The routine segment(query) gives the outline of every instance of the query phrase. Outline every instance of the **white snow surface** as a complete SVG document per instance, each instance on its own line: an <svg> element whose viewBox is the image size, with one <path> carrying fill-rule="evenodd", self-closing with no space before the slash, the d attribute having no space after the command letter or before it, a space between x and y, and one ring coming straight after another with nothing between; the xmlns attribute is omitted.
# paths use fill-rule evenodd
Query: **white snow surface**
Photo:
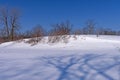
<svg viewBox="0 0 120 80"><path fill-rule="evenodd" d="M60 42L58 43L53 44L47 43L47 37L41 42L36 45L32 46L29 44L24 42L28 40L28 39L23 40L25 41L17 42L19 41L8 42L0 44L0 80L120 80L120 36L109 36L99 35L101 36L97 37L94 35L81 35L76 37L78 38L76 39L72 37L74 36L71 36L67 43Z"/></svg>

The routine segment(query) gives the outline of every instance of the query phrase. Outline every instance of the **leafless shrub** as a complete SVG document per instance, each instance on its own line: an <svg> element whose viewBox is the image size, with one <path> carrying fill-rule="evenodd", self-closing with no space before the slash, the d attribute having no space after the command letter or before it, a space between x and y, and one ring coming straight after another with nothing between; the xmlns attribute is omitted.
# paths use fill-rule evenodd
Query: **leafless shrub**
<svg viewBox="0 0 120 80"><path fill-rule="evenodd" d="M68 42L68 36L70 35L72 26L69 22L64 22L66 23L62 23L54 25L53 24L53 28L49 33L48 42L53 43L54 43L62 41L66 43Z"/></svg>
<svg viewBox="0 0 120 80"><path fill-rule="evenodd" d="M77 37L78 36L81 34L81 31L82 30L78 29L73 32L73 37L76 41Z"/></svg>
<svg viewBox="0 0 120 80"><path fill-rule="evenodd" d="M43 28L41 27L43 26L37 25L39 26L34 27L31 32L33 32L31 34L32 38L31 39L26 42L33 45L34 45L40 42L44 37L45 36L45 32Z"/></svg>
<svg viewBox="0 0 120 80"><path fill-rule="evenodd" d="M15 40L17 43L24 42L25 42L24 38L25 40L24 35L23 33L20 33L15 36Z"/></svg>
<svg viewBox="0 0 120 80"><path fill-rule="evenodd" d="M33 46L37 44L38 42L33 38L31 38L31 39L26 42L27 43L32 45L30 46Z"/></svg>

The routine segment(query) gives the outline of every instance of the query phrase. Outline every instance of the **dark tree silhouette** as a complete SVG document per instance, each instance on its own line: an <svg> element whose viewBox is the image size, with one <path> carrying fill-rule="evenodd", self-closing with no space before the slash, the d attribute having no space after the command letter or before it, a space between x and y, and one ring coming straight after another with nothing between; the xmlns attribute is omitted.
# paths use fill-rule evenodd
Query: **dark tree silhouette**
<svg viewBox="0 0 120 80"><path fill-rule="evenodd" d="M13 40L14 40L14 36L15 38L17 31L18 33L18 29L20 28L20 26L18 22L19 22L19 11L16 9L12 9L8 10L8 9L4 7L5 8L0 8L0 21L2 25L2 30L4 30L4 36L2 37L6 37L8 41Z"/></svg>

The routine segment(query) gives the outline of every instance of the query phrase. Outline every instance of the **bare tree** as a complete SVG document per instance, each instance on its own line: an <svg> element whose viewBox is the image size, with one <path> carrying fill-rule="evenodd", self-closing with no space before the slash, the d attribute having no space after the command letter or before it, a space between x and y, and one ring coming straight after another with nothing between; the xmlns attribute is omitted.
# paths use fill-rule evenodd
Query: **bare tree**
<svg viewBox="0 0 120 80"><path fill-rule="evenodd" d="M5 30L1 28L0 31L0 43L5 42L6 41L6 37L4 37L5 33Z"/></svg>
<svg viewBox="0 0 120 80"><path fill-rule="evenodd" d="M105 29L101 27L97 28L96 27L96 32L95 32L97 37L101 36L99 35L104 35L104 33Z"/></svg>
<svg viewBox="0 0 120 80"><path fill-rule="evenodd" d="M104 29L104 35L116 35L117 33L117 32L111 29L107 28L108 29Z"/></svg>
<svg viewBox="0 0 120 80"><path fill-rule="evenodd" d="M120 31L117 31L117 35L120 36Z"/></svg>
<svg viewBox="0 0 120 80"><path fill-rule="evenodd" d="M0 17L1 25L2 23L4 28L3 29L5 30L5 34L4 35L9 39L10 32L9 27L9 14L7 9L5 8L1 8L0 11Z"/></svg>
<svg viewBox="0 0 120 80"><path fill-rule="evenodd" d="M10 21L10 36L11 40L14 40L14 36L15 36L17 31L18 31L20 27L18 21L19 23L18 19L19 21L19 14L18 10L14 9L15 10L11 10Z"/></svg>
<svg viewBox="0 0 120 80"><path fill-rule="evenodd" d="M87 35L88 34L88 30L87 27L83 27L81 32L83 33L81 34L86 34Z"/></svg>
<svg viewBox="0 0 120 80"><path fill-rule="evenodd" d="M3 36L7 37L8 40L14 40L15 33L16 33L19 27L20 27L18 23L19 21L19 13L17 9L12 9L8 10L8 9L4 7L5 8L0 8L0 21L2 25L4 30L5 30L5 35Z"/></svg>
<svg viewBox="0 0 120 80"><path fill-rule="evenodd" d="M92 20L88 20L86 23L86 28L88 32L86 33L90 34L94 34L95 32L95 25L96 25L94 21Z"/></svg>

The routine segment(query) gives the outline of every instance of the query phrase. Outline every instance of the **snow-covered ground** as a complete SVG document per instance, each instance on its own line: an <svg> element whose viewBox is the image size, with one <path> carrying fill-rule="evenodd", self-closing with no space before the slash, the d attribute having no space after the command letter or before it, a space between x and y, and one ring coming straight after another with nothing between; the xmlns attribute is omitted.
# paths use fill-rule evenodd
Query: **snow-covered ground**
<svg viewBox="0 0 120 80"><path fill-rule="evenodd" d="M24 42L25 41L19 42L8 42L1 44L0 45L0 80L120 80L120 36L103 36L97 37L93 35L81 35L76 37L78 38L76 39L72 37L69 39L68 43L64 43L60 42L56 44L53 44L47 43L46 39L45 39L44 43L42 42L36 45L32 46L31 45Z"/></svg>

